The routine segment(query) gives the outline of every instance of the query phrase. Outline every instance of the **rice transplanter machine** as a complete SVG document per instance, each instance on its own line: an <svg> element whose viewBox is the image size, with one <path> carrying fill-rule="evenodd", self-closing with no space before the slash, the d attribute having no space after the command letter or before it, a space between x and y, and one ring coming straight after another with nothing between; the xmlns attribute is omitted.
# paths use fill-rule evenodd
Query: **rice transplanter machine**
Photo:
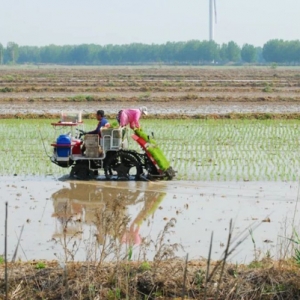
<svg viewBox="0 0 300 300"><path fill-rule="evenodd" d="M131 137L134 141L138 143L142 151L138 152L134 150L128 149L128 128L115 128L111 127L105 128L101 128L101 135L95 134L87 134L83 131L84 125L81 118L81 113L75 113L63 113L59 122L50 124L57 130L63 131L68 128L69 132L66 134L61 134L57 137L55 142L50 145L53 147L53 153L50 159L55 164L63 168L71 168L70 177L84 180L98 176L101 170L104 171L105 178L109 180L120 180L163 179L170 180L174 178L175 172L170 165L156 144L146 134L140 134L140 130L134 132ZM159 152L159 158L154 156Z"/></svg>

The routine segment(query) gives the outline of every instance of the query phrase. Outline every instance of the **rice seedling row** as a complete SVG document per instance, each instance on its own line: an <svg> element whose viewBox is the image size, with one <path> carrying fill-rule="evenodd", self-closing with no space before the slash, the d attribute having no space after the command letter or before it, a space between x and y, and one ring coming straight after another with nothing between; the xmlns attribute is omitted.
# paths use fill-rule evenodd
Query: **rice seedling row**
<svg viewBox="0 0 300 300"><path fill-rule="evenodd" d="M177 178L189 180L298 180L300 163L299 151L300 147L299 143L300 125L298 120L285 121L267 120L269 121L247 120L142 120L142 127L151 136L153 131L156 140L174 168L178 171ZM0 135L1 139L0 152L3 158L0 162L0 175L20 174L27 175L42 175L52 174L56 176L67 174L67 170L58 168L50 162L45 153L39 131L41 131L47 151L51 153L50 143L60 134L50 126L51 120L2 120L0 124ZM96 126L94 121L90 120L86 122L86 129L92 129ZM130 148L138 149L137 144L129 139Z"/></svg>

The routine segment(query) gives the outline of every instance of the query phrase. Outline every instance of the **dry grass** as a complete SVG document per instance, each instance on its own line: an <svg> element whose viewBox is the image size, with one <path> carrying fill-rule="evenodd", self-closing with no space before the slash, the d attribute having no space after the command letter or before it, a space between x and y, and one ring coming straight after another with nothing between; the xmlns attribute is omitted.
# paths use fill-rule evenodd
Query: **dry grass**
<svg viewBox="0 0 300 300"><path fill-rule="evenodd" d="M161 261L158 265L154 262L135 262L121 261L117 263L106 263L97 268L97 263L68 263L64 270L55 262L45 262L46 266L44 269L36 269L36 262L9 264L10 279L9 283L10 299L174 299L182 297L185 289L185 296L189 299L204 299L206 278L205 274L207 266L207 261L189 261L186 267L184 260L172 259ZM221 281L219 281L220 268L207 284L207 299L214 299L217 289L219 294L218 299L300 299L300 269L290 262L274 262L270 260L265 260L247 265L236 265L226 264ZM4 300L4 285L2 280L0 287L0 297ZM186 271L186 286L183 285L185 267ZM3 279L3 270L1 266L0 273ZM212 267L217 264L213 262Z"/></svg>

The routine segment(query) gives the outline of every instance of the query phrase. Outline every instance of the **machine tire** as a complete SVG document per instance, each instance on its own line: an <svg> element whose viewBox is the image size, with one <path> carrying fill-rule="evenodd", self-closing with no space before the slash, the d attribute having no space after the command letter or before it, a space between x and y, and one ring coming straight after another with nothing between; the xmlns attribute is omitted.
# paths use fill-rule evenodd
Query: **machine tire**
<svg viewBox="0 0 300 300"><path fill-rule="evenodd" d="M77 164L73 166L71 172L70 171L70 176L71 178L75 178L81 180L87 180L89 179L91 175L91 170L90 172L88 164L82 162L78 162Z"/></svg>
<svg viewBox="0 0 300 300"><path fill-rule="evenodd" d="M136 157L129 153L127 153L123 151L119 151L114 155L109 158L105 164L104 169L104 171L106 179L110 180L116 177L116 179L121 180L139 180L141 175L143 171L141 164ZM134 168L134 174L130 174L130 171Z"/></svg>

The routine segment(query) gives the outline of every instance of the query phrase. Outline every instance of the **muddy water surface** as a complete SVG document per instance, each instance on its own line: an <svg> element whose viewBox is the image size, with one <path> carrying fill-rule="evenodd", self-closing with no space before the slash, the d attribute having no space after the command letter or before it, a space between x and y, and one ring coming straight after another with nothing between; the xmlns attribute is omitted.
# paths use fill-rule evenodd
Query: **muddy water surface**
<svg viewBox="0 0 300 300"><path fill-rule="evenodd" d="M180 181L164 182L121 182L91 181L83 182L63 180L52 178L39 178L1 177L0 188L1 219L4 225L4 209L5 201L9 202L8 237L8 247L10 258L12 258L23 224L24 228L17 257L23 259L65 259L66 255L70 259L81 260L92 259L98 255L102 245L106 245L114 237L122 247L133 246L133 257L137 258L143 251L149 259L153 258L155 251L154 244L158 245L157 240L168 221L176 218L176 223L165 240L166 244L180 243L185 250L178 250L177 255L182 256L189 252L189 259L207 257L211 232L214 231L213 258L218 260L225 248L231 217L234 223L234 236L237 237L251 226L255 229L253 234L258 252L264 254L270 251L271 255L277 258L287 241L281 237L286 229L290 234L292 221L298 225L298 213L297 204L298 184L283 182L187 182ZM254 260L253 242L248 238L240 245L231 260L241 262ZM0 229L1 246L4 240L4 228L1 224ZM153 241L147 247L143 247L145 241Z"/></svg>

